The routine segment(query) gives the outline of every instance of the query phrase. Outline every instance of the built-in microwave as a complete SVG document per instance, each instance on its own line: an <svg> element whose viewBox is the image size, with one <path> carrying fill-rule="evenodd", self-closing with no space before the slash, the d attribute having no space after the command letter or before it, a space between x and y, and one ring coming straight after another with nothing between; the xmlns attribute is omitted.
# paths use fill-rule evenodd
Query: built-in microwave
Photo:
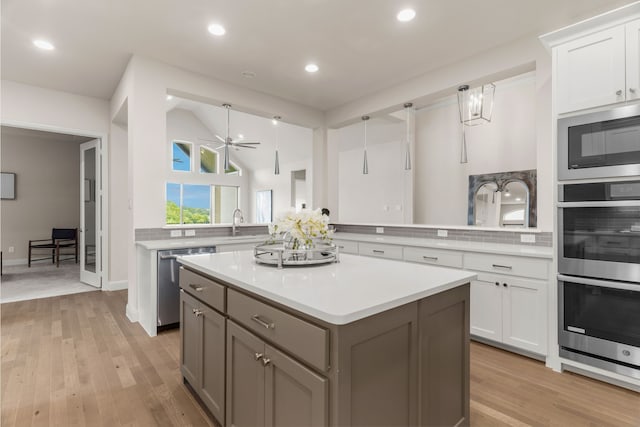
<svg viewBox="0 0 640 427"><path fill-rule="evenodd" d="M558 119L558 180L564 180L629 176L640 175L640 104L634 104L615 108L604 111Z"/></svg>

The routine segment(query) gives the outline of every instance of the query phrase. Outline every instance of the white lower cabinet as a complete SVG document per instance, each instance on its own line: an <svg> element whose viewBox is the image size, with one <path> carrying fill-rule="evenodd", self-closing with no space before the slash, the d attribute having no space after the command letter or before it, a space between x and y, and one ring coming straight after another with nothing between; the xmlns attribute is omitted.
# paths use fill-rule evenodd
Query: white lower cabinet
<svg viewBox="0 0 640 427"><path fill-rule="evenodd" d="M480 337L488 339L541 355L547 355L547 303L546 282L541 280L518 278L510 276L479 273L477 280L471 282L471 296L470 300L471 318L471 334Z"/></svg>

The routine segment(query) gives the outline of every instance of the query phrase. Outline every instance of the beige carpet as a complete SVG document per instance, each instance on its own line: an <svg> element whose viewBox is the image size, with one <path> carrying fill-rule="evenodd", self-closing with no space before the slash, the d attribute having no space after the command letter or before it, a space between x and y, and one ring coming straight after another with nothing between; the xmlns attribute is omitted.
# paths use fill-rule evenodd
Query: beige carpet
<svg viewBox="0 0 640 427"><path fill-rule="evenodd" d="M15 266L4 266L2 276L0 280L0 303L11 302L50 297L97 290L97 288L81 283L79 279L80 275L80 265L72 262L65 262L60 264L59 268L51 264L38 263L29 268L25 265Z"/></svg>

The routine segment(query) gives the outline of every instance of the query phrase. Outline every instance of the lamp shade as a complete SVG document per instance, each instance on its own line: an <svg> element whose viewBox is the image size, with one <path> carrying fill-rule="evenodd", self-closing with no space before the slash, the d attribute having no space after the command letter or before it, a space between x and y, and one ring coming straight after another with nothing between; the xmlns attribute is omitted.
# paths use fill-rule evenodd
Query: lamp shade
<svg viewBox="0 0 640 427"><path fill-rule="evenodd" d="M467 85L461 85L458 89L458 103L461 123L468 126L474 126L490 122L491 120L494 101L495 84L489 83L472 89Z"/></svg>

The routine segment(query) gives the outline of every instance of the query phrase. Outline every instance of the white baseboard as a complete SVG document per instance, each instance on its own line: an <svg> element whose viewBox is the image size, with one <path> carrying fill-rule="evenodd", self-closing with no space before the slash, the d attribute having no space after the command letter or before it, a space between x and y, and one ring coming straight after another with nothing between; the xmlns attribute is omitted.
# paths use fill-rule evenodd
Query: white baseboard
<svg viewBox="0 0 640 427"><path fill-rule="evenodd" d="M28 264L28 260L26 258L24 259L3 259L3 266L9 266L26 265Z"/></svg>
<svg viewBox="0 0 640 427"><path fill-rule="evenodd" d="M128 319L132 322L138 322L139 315L136 309L135 309L128 304L126 306L126 315Z"/></svg>
<svg viewBox="0 0 640 427"><path fill-rule="evenodd" d="M106 281L103 287L103 291L112 291L123 290L128 288L128 281L126 280L122 280L120 281Z"/></svg>

